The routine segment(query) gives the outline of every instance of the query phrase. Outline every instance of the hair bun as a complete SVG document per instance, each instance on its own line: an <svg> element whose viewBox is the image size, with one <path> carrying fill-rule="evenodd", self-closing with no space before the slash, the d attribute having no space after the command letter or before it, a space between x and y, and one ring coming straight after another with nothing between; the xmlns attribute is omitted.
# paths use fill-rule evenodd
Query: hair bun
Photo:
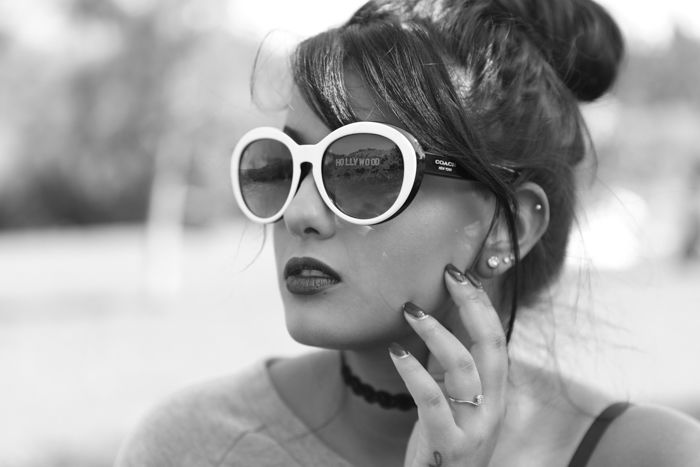
<svg viewBox="0 0 700 467"><path fill-rule="evenodd" d="M542 53L566 85L580 101L593 101L605 93L614 83L624 51L623 37L615 21L602 6L591 0L498 0L489 2L488 10L495 8L501 11L493 11L496 21L505 14L526 30L530 38Z"/></svg>
<svg viewBox="0 0 700 467"><path fill-rule="evenodd" d="M541 52L566 85L580 101L593 101L605 93L614 83L624 51L623 37L615 21L604 8L593 0L370 0L358 10L348 24L360 24L380 20L408 21L418 19L433 23L438 27L453 31L471 27L483 27L465 19L476 15L480 20L496 24L511 24L519 28Z"/></svg>

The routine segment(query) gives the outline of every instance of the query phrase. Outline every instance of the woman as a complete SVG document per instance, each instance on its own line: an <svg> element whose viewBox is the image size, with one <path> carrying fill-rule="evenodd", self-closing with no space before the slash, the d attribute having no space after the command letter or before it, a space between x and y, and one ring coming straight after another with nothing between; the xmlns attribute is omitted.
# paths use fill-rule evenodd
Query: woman
<svg viewBox="0 0 700 467"><path fill-rule="evenodd" d="M291 60L295 85L283 131L265 128L248 132L234 151L232 171L234 190L243 211L253 220L273 224L275 254L288 331L298 342L326 349L297 357L260 363L246 373L200 386L177 396L152 413L122 450L118 465L488 466L700 466L700 427L688 417L670 410L612 401L595 389L565 381L563 386L544 367L508 357L517 311L536 304L561 271L575 205L574 167L583 159L587 140L577 101L594 101L612 85L624 49L617 25L599 5L587 0L368 1L345 25L302 42Z"/></svg>

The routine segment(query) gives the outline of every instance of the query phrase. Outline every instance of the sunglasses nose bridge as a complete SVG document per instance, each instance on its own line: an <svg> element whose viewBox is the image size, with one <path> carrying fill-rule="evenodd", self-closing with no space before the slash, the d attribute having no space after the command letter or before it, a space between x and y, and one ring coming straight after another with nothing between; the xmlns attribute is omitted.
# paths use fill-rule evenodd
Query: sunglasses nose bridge
<svg viewBox="0 0 700 467"><path fill-rule="evenodd" d="M315 145L298 145L296 156L297 162L300 166L305 163L310 163L312 166L315 161L315 154L317 153Z"/></svg>
<svg viewBox="0 0 700 467"><path fill-rule="evenodd" d="M315 178L311 173L314 162L319 162L320 158L314 145L299 145L294 154L295 163L300 169L299 181L284 214L284 221L289 231L301 237L313 235L323 238L331 237L335 231L335 223L332 212Z"/></svg>
<svg viewBox="0 0 700 467"><path fill-rule="evenodd" d="M320 163L321 158L318 154L318 145L311 144L309 145L298 145L294 155L295 163L300 169L300 176L295 191L297 193L307 175L310 175L314 170L314 165ZM313 182L316 190L320 193L322 189L322 187L317 186L316 179L312 175Z"/></svg>

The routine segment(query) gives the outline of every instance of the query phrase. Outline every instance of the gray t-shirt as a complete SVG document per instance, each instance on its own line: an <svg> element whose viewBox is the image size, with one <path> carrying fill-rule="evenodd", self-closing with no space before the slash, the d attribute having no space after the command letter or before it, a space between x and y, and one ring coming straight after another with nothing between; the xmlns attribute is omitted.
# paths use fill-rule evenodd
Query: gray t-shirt
<svg viewBox="0 0 700 467"><path fill-rule="evenodd" d="M194 467L273 466L297 466L350 467L349 463L325 446L281 400L271 382L266 362L259 362L242 373L201 384L176 394L149 414L124 444L115 463L115 467L180 466Z"/></svg>

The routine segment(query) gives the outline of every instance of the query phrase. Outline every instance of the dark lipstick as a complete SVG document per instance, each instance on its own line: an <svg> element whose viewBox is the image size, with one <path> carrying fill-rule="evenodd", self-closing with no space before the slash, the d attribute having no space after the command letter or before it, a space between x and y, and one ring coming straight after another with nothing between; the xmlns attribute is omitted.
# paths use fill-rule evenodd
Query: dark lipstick
<svg viewBox="0 0 700 467"><path fill-rule="evenodd" d="M294 257L287 262L284 269L284 277L288 291L294 294L305 295L311 295L319 293L336 284L341 281L339 274L326 264L313 258L307 257Z"/></svg>

